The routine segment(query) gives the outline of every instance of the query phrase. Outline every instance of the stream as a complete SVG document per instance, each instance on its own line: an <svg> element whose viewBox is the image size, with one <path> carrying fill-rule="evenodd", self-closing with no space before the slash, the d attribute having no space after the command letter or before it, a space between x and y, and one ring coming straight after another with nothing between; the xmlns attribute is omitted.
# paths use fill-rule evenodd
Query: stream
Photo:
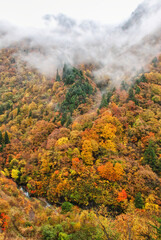
<svg viewBox="0 0 161 240"><path fill-rule="evenodd" d="M53 208L53 207L50 203L45 200L47 199L41 198L36 198L39 200L44 204L45 208ZM21 186L20 188L19 186L19 189L23 194L25 196L29 199L32 199L32 196L31 198L28 192L25 188Z"/></svg>

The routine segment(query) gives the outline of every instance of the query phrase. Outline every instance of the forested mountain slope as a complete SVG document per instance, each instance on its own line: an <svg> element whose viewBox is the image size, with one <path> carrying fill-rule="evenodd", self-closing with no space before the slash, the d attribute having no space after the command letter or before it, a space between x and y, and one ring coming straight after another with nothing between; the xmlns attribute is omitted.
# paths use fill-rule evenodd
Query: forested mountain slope
<svg viewBox="0 0 161 240"><path fill-rule="evenodd" d="M13 47L0 50L0 162L1 174L0 213L1 239L21 238L30 239L126 239L131 235L131 239L160 239L159 221L161 200L160 178L161 167L161 57L154 58L149 67L149 72L137 76L132 81L124 82L118 87L112 87L110 81L100 101L101 92L95 83L91 70L95 67L88 65L81 65L76 68L67 65L52 78L48 78L34 70L27 67L25 63L21 61L16 53L17 49ZM29 193L31 199L26 199L16 186L23 186ZM52 208L46 208L38 198L46 199L49 203L54 204Z"/></svg>

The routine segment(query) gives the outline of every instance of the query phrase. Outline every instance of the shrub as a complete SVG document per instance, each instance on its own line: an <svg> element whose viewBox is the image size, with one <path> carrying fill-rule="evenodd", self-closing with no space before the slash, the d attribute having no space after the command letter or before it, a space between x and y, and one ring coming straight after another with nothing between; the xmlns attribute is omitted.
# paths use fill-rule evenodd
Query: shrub
<svg viewBox="0 0 161 240"><path fill-rule="evenodd" d="M95 227L85 227L83 228L79 231L75 233L72 234L70 239L73 240L79 240L77 239L82 240L100 240L104 239L103 236L104 234L102 230Z"/></svg>
<svg viewBox="0 0 161 240"><path fill-rule="evenodd" d="M45 225L42 227L42 231L43 239L46 240L56 240L58 239L63 240L67 240L67 237L66 239L64 238L65 239L61 238L58 238L59 235L62 236L59 234L63 232L63 229L61 225L59 224L54 227L48 224L49 225Z"/></svg>
<svg viewBox="0 0 161 240"><path fill-rule="evenodd" d="M48 240L52 240L55 236L53 231L53 227L49 225L46 225L42 227L42 231L43 239Z"/></svg>
<svg viewBox="0 0 161 240"><path fill-rule="evenodd" d="M73 206L74 205L69 202L64 202L61 207L62 207L62 212L67 212L71 211L71 210Z"/></svg>
<svg viewBox="0 0 161 240"><path fill-rule="evenodd" d="M59 236L58 240L69 240L70 238L70 236L68 234L60 232L59 235Z"/></svg>

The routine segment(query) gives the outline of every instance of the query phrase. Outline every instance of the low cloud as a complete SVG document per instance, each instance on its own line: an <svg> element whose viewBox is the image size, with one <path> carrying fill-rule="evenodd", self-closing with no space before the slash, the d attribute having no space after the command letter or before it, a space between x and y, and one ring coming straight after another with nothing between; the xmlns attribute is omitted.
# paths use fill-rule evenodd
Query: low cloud
<svg viewBox="0 0 161 240"><path fill-rule="evenodd" d="M127 22L117 27L100 25L91 21L78 22L62 14L57 16L47 15L43 18L44 23L43 27L38 29L30 28L25 29L11 25L5 22L0 22L0 48L11 46L13 44L20 44L21 47L19 53L22 59L26 61L31 66L35 68L42 73L51 76L55 74L57 68L61 69L65 62L75 66L83 63L86 64L91 63L95 64L99 67L95 74L97 81L104 81L108 75L114 83L120 83L123 79L135 76L138 73L144 68L145 70L147 65L161 50L161 4L159 0L150 1L146 0L140 5L138 7Z"/></svg>

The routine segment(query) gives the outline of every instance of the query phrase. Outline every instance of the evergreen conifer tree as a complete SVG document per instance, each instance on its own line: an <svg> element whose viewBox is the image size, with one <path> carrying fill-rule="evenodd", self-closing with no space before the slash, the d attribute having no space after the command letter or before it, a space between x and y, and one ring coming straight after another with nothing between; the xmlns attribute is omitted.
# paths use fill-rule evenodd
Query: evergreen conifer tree
<svg viewBox="0 0 161 240"><path fill-rule="evenodd" d="M154 144L154 142L152 141L150 141L148 146L144 153L144 160L145 164L149 164L152 169L155 170L156 170L156 159L157 161L156 150Z"/></svg>
<svg viewBox="0 0 161 240"><path fill-rule="evenodd" d="M10 143L9 137L7 132L5 132L4 143L6 144Z"/></svg>
<svg viewBox="0 0 161 240"><path fill-rule="evenodd" d="M134 202L135 203L135 207L141 209L144 207L144 203L140 192L136 194Z"/></svg>
<svg viewBox="0 0 161 240"><path fill-rule="evenodd" d="M32 110L30 108L29 115L28 117L30 117L28 118L32 117Z"/></svg>
<svg viewBox="0 0 161 240"><path fill-rule="evenodd" d="M60 76L58 71L57 69L56 81L60 82Z"/></svg>
<svg viewBox="0 0 161 240"><path fill-rule="evenodd" d="M18 116L20 113L20 106L18 106L17 113Z"/></svg>
<svg viewBox="0 0 161 240"><path fill-rule="evenodd" d="M3 141L2 132L0 130L0 145L2 145Z"/></svg>
<svg viewBox="0 0 161 240"><path fill-rule="evenodd" d="M68 70L67 64L64 64L63 71L62 80L65 81L67 73L67 68Z"/></svg>

